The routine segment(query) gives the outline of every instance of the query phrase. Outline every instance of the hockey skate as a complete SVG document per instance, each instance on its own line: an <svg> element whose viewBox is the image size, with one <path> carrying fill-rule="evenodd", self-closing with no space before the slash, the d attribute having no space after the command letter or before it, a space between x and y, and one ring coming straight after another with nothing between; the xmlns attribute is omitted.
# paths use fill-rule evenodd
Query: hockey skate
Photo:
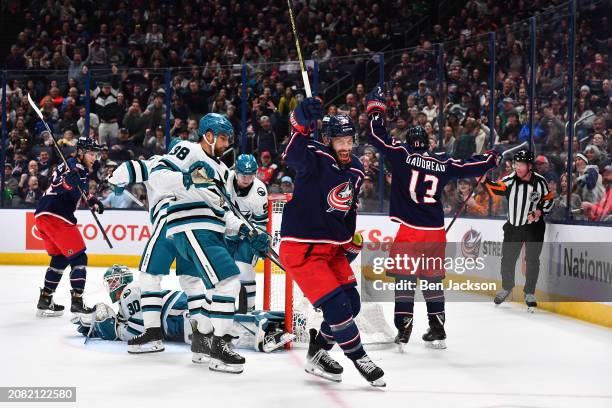
<svg viewBox="0 0 612 408"><path fill-rule="evenodd" d="M232 347L232 336L226 335L222 337L213 335L211 343L209 367L210 370L215 371L237 374L243 373L245 360L246 359L234 351Z"/></svg>
<svg viewBox="0 0 612 408"><path fill-rule="evenodd" d="M37 306L37 317L54 317L63 315L64 306L60 305L56 305L53 301L53 293L47 293L44 289L40 289L40 294Z"/></svg>
<svg viewBox="0 0 612 408"><path fill-rule="evenodd" d="M268 319L263 319L259 322L255 340L257 349L262 352L269 353L282 347L292 341L297 337L293 334L283 331L277 324L268 322Z"/></svg>
<svg viewBox="0 0 612 408"><path fill-rule="evenodd" d="M84 305L83 299L82 292L78 292L74 290L71 290L71 305L70 312L78 314L91 314L95 310L92 308L90 308Z"/></svg>
<svg viewBox="0 0 612 408"><path fill-rule="evenodd" d="M150 327L145 330L145 332L129 340L128 341L128 353L133 354L143 354L148 353L161 352L165 349L162 341L163 335L160 327Z"/></svg>
<svg viewBox="0 0 612 408"><path fill-rule="evenodd" d="M372 386L377 387L384 387L387 385L383 379L384 371L373 362L369 356L365 355L362 358L352 361L359 372Z"/></svg>
<svg viewBox="0 0 612 408"><path fill-rule="evenodd" d="M190 323L192 328L192 341L191 345L192 357L192 362L199 364L204 364L209 363L210 359L212 336L212 332L208 334L204 334L199 331L197 327L197 321L191 319Z"/></svg>
<svg viewBox="0 0 612 408"><path fill-rule="evenodd" d="M342 382L342 377L343 367L328 354L328 352L321 347L316 340L317 330L311 327L310 332L310 338L309 347L307 355L307 362L305 367L305 371L310 374L329 380L337 382Z"/></svg>
<svg viewBox="0 0 612 408"><path fill-rule="evenodd" d="M525 294L525 302L527 306L527 311L532 314L535 310L537 306L537 302L536 298L534 294Z"/></svg>
<svg viewBox="0 0 612 408"><path fill-rule="evenodd" d="M428 315L429 321L429 328L427 332L423 335L422 339L426 342L426 346L435 349L446 349L445 338L446 340L446 334L444 329L445 315L444 313L438 313L440 314Z"/></svg>
<svg viewBox="0 0 612 408"><path fill-rule="evenodd" d="M503 289L497 293L494 299L494 301L495 305L499 305L504 302L511 293L513 291Z"/></svg>
<svg viewBox="0 0 612 408"><path fill-rule="evenodd" d="M401 354L405 351L405 347L409 341L411 334L413 326L413 317L406 317L404 320L404 325L398 329L398 333L395 338L394 342L398 345L398 349Z"/></svg>

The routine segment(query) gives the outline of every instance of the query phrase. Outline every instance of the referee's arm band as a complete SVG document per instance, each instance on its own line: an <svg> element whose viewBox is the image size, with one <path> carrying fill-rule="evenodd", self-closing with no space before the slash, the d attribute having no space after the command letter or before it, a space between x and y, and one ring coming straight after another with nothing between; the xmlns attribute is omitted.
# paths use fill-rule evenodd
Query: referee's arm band
<svg viewBox="0 0 612 408"><path fill-rule="evenodd" d="M505 195L505 194L507 187L505 183L501 180L497 181L493 181L487 178L485 178L485 180L484 184L490 194L501 195L501 196Z"/></svg>
<svg viewBox="0 0 612 408"><path fill-rule="evenodd" d="M553 194L550 190L540 201L538 204L537 208L539 208L544 213L548 213L552 209L554 202L554 196Z"/></svg>

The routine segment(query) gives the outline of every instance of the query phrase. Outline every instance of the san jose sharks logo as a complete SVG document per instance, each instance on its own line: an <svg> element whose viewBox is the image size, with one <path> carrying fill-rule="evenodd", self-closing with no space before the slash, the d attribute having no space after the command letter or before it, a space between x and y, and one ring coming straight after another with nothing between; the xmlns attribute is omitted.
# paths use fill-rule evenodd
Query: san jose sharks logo
<svg viewBox="0 0 612 408"><path fill-rule="evenodd" d="M461 244L461 249L462 253L465 258L476 258L478 257L482 240L482 234L472 228L464 234Z"/></svg>
<svg viewBox="0 0 612 408"><path fill-rule="evenodd" d="M335 210L343 212L348 212L352 206L354 193L354 188L351 182L347 181L331 189L327 196L327 200L329 207L326 212L331 212Z"/></svg>

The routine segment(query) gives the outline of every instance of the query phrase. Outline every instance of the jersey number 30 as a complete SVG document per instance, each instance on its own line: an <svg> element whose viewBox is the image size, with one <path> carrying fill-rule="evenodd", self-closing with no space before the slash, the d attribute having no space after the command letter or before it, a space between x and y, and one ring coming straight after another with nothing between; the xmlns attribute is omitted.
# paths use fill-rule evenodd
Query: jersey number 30
<svg viewBox="0 0 612 408"><path fill-rule="evenodd" d="M422 202L427 204L436 203L437 201L434 197L437 190L439 178L434 175L428 174L424 174L423 181L419 180L421 173L416 170L412 170L411 178L410 179L409 190L411 198L414 202L418 203ZM423 182L427 187L427 183L429 186L422 197L422 201L419 201L419 197L416 192L417 182Z"/></svg>

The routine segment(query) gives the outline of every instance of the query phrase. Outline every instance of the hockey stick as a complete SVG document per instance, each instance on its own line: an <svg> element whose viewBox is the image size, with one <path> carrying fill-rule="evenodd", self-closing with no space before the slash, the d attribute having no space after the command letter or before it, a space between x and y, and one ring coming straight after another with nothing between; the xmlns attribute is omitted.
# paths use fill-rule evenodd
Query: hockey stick
<svg viewBox="0 0 612 408"><path fill-rule="evenodd" d="M472 193L468 195L466 199L465 198L460 207L449 224L445 231L447 233L455 222L458 217L463 211L467 203L467 201L475 195L473 191ZM502 154L502 159L503 159L512 153L528 146L528 142L526 141L521 144L505 151ZM485 173L481 175L478 179L475 187L473 188L475 192L476 187L480 184L486 175L486 171Z"/></svg>
<svg viewBox="0 0 612 408"><path fill-rule="evenodd" d="M291 0L287 0L289 16L293 34L295 41L301 73L303 79L306 97L311 97L312 95L311 89L309 81L308 74L305 67L302 55L298 36L293 13L292 8Z"/></svg>
<svg viewBox="0 0 612 408"><path fill-rule="evenodd" d="M35 103L32 99L29 93L27 95L29 103L40 119L49 133L56 149L66 168L66 169L70 170L66 159L61 150L59 145L52 132L49 126L45 120L42 113ZM87 204L90 211L97 225L109 247L112 249L113 247L94 210L94 209ZM82 200L86 203L88 202L87 198L81 186L77 185Z"/></svg>
<svg viewBox="0 0 612 408"><path fill-rule="evenodd" d="M144 202L143 204L142 201L141 201L130 192L126 189L122 192L136 204L142 208L145 208Z"/></svg>

